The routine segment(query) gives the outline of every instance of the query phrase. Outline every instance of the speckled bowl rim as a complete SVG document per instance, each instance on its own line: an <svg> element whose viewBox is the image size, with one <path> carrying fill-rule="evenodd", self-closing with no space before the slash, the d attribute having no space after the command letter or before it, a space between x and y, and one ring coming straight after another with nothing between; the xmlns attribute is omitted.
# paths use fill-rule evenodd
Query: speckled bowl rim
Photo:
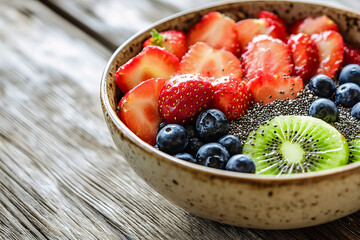
<svg viewBox="0 0 360 240"><path fill-rule="evenodd" d="M309 173L301 173L289 175L274 176L272 175L258 175L234 172L207 167L185 161L174 157L154 148L154 147L144 142L129 129L126 126L118 117L115 111L111 106L108 97L106 85L107 85L107 77L112 64L121 50L135 39L144 33L149 31L157 26L180 16L186 15L195 12L217 7L228 4L232 4L240 2L246 3L250 3L255 1L229 1L230 2L211 4L180 12L160 20L138 32L118 47L116 51L112 55L107 64L102 75L100 85L100 98L103 109L107 112L112 122L118 130L122 132L125 140L132 144L133 144L162 161L175 165L180 168L184 168L189 171L198 172L209 175L214 178L218 178L251 182L260 184L265 182L269 184L274 183L302 184L306 181L316 182L337 176L340 177L348 175L360 170L360 162L350 164L332 169ZM282 3L280 2L316 6L324 6L340 11L349 12L360 17L360 13L359 13L346 9L324 4L319 4L307 2L283 1L276 1L278 3ZM257 3L267 3L275 1L257 1Z"/></svg>

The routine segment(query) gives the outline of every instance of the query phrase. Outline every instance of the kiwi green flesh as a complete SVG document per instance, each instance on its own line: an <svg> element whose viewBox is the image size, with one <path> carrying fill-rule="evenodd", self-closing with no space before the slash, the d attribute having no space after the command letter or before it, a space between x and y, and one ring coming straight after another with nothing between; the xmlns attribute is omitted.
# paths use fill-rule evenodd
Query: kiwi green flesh
<svg viewBox="0 0 360 240"><path fill-rule="evenodd" d="M348 145L349 145L349 163L359 162L360 160L360 138L356 138L358 139L351 140Z"/></svg>
<svg viewBox="0 0 360 240"><path fill-rule="evenodd" d="M278 116L269 121L250 133L244 145L243 152L252 157L256 166L256 174L270 174L275 175L310 172L334 168L347 164L349 156L349 148L346 140L343 135L332 126L320 119L307 116Z"/></svg>

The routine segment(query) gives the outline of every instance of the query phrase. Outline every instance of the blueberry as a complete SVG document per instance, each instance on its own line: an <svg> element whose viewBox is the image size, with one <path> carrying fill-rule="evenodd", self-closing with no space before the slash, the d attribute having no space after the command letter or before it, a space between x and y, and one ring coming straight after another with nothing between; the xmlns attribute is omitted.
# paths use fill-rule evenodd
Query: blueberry
<svg viewBox="0 0 360 240"><path fill-rule="evenodd" d="M339 111L335 103L328 99L322 98L320 98L316 100L310 105L309 111L309 115L313 117L319 118L329 123L332 122L337 121L339 116Z"/></svg>
<svg viewBox="0 0 360 240"><path fill-rule="evenodd" d="M175 155L174 156L174 157L184 160L189 161L187 162L197 163L196 158L192 155L188 153L179 153Z"/></svg>
<svg viewBox="0 0 360 240"><path fill-rule="evenodd" d="M228 160L228 161L226 165L226 170L241 172L246 173L254 173L256 168L255 164L253 160L250 156L243 154L238 154L233 156Z"/></svg>
<svg viewBox="0 0 360 240"><path fill-rule="evenodd" d="M360 120L360 102L356 104L352 107L351 112L351 116L352 116Z"/></svg>
<svg viewBox="0 0 360 240"><path fill-rule="evenodd" d="M348 64L350 65L346 65L341 71L339 77L339 84L341 85L345 83L351 82L356 84L360 86L360 65L356 64Z"/></svg>
<svg viewBox="0 0 360 240"><path fill-rule="evenodd" d="M225 147L218 143L207 143L200 148L196 155L197 163L198 163L202 165L215 168L224 169L228 160L231 157Z"/></svg>
<svg viewBox="0 0 360 240"><path fill-rule="evenodd" d="M200 113L196 121L196 127L197 131L202 139L208 142L217 140L222 136L228 134L229 128L229 123L224 113L221 111L217 109L209 109Z"/></svg>
<svg viewBox="0 0 360 240"><path fill-rule="evenodd" d="M231 157L232 156L238 154L240 154L242 151L242 145L240 140L237 136L229 134L229 135L222 136L218 141L218 143L219 143L225 147L228 151Z"/></svg>
<svg viewBox="0 0 360 240"><path fill-rule="evenodd" d="M202 141L197 137L192 137L194 138L190 138L189 141L188 145L186 149L186 153L187 152L193 155L197 155L196 154L198 151L200 147L204 145L204 142Z"/></svg>
<svg viewBox="0 0 360 240"><path fill-rule="evenodd" d="M345 107L351 107L353 106L360 101L360 86L354 83L346 83L341 85L337 88L337 89L335 93L335 102L338 104L340 104Z"/></svg>
<svg viewBox="0 0 360 240"><path fill-rule="evenodd" d="M187 125L186 127L185 125L186 132L187 130L188 137L191 138L199 137L199 136L194 125Z"/></svg>
<svg viewBox="0 0 360 240"><path fill-rule="evenodd" d="M325 98L330 98L333 94L335 91L335 85L333 80L329 77L323 74L318 74L311 78L311 79L309 83L309 89L314 92L317 96Z"/></svg>
<svg viewBox="0 0 360 240"><path fill-rule="evenodd" d="M183 152L187 145L189 140L187 134L186 129L182 126L175 124L168 124L159 131L156 138L156 143L161 151L171 154L175 154L178 153Z"/></svg>

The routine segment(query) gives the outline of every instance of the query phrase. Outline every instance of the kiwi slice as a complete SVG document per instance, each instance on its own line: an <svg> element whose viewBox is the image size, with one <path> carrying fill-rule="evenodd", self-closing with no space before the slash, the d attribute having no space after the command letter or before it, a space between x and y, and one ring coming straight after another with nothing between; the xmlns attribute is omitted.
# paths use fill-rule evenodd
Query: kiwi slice
<svg viewBox="0 0 360 240"><path fill-rule="evenodd" d="M352 163L360 161L360 138L357 138L352 140L348 142L349 147L349 163Z"/></svg>
<svg viewBox="0 0 360 240"><path fill-rule="evenodd" d="M349 156L349 148L346 140L343 135L332 126L320 119L307 116L279 116L272 119L250 133L244 145L243 152L252 157L256 165L256 174L270 174L275 175L310 172L333 168L347 164Z"/></svg>

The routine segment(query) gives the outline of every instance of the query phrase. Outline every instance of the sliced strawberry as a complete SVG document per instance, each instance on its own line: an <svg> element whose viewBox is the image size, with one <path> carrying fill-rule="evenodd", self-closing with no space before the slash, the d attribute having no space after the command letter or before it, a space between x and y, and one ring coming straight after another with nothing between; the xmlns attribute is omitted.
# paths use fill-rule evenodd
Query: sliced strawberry
<svg viewBox="0 0 360 240"><path fill-rule="evenodd" d="M235 27L235 31L237 35L237 39L243 50L247 44L255 37L259 35L268 35L274 38L279 38L277 39L285 40L287 35L285 30L280 24L273 20L268 18L266 19L248 19L242 20L236 23Z"/></svg>
<svg viewBox="0 0 360 240"><path fill-rule="evenodd" d="M295 99L297 95L303 88L303 82L300 77L280 76L274 76L270 74L259 71L257 75L254 79L247 83L248 86L251 93L252 98L254 102L266 104L271 102L275 100L281 100L289 98L290 99Z"/></svg>
<svg viewBox="0 0 360 240"><path fill-rule="evenodd" d="M345 66L349 64L356 64L360 65L360 49L352 45L346 43L344 46L344 55L343 64L341 65Z"/></svg>
<svg viewBox="0 0 360 240"><path fill-rule="evenodd" d="M283 76L283 74L288 75L292 74L293 65L291 59L291 55L287 45L280 40L265 35L261 35L254 38L247 46L244 53L242 55L242 59L244 74L249 81L255 77L258 70L274 75Z"/></svg>
<svg viewBox="0 0 360 240"><path fill-rule="evenodd" d="M241 78L242 74L241 63L239 59L234 55L230 52L222 49L215 49L206 44L207 43L199 42L190 47L188 52L184 56L179 65L178 74L186 74L188 73L193 74L197 73L202 75L205 77L212 77L217 78L225 76L232 76L237 78Z"/></svg>
<svg viewBox="0 0 360 240"><path fill-rule="evenodd" d="M294 34L301 33L306 33L310 35L317 33L319 33L330 30L337 31L338 31L338 27L335 22L325 15L320 16L315 18L309 17L298 21L293 24L290 30L290 33Z"/></svg>
<svg viewBox="0 0 360 240"><path fill-rule="evenodd" d="M258 14L258 18L261 19L272 19L272 20L277 22L280 25L286 30L288 29L288 27L286 23L282 18L275 14L271 12L266 11L262 11Z"/></svg>
<svg viewBox="0 0 360 240"><path fill-rule="evenodd" d="M213 87L210 82L206 81L199 75L189 74L179 75L172 78L164 84L159 96L159 111L164 121L168 123L185 124L193 121L195 116L202 110L208 108L213 94Z"/></svg>
<svg viewBox="0 0 360 240"><path fill-rule="evenodd" d="M316 44L318 50L319 60L319 64L316 70L316 74L323 74L328 76L332 78L334 77L341 64L343 60L344 47L344 43L341 34L335 31L326 31L319 34L315 34L311 37Z"/></svg>
<svg viewBox="0 0 360 240"><path fill-rule="evenodd" d="M230 77L224 77L215 80L212 84L215 86L212 104L212 107L220 110L226 115L229 120L234 120L238 118L243 115L250 105L251 99L251 95L249 90L245 82L239 79L234 78Z"/></svg>
<svg viewBox="0 0 360 240"><path fill-rule="evenodd" d="M197 42L204 42L216 49L224 49L233 53L237 55L240 51L239 46L236 39L236 34L234 30L235 24L234 20L218 12L211 12L202 17L202 18L196 25L189 30L188 39L189 47Z"/></svg>
<svg viewBox="0 0 360 240"><path fill-rule="evenodd" d="M160 33L154 29L153 28L152 33L151 32L152 37L146 40L143 45L144 49L147 46L158 46L164 48L168 51L172 53L180 59L181 59L184 54L186 53L187 49L187 42L186 37L184 32L177 30L172 30L161 32Z"/></svg>
<svg viewBox="0 0 360 240"><path fill-rule="evenodd" d="M295 35L291 35L288 40L288 46L291 52L294 65L294 75L299 76L306 82L313 76L314 72L317 68L318 63L319 61L318 57L318 53L316 45L309 35L304 33L300 33Z"/></svg>
<svg viewBox="0 0 360 240"><path fill-rule="evenodd" d="M118 115L121 121L134 133L141 139L151 145L154 145L156 141L157 128L161 122L161 118L158 109L158 100L160 91L166 80L162 78L155 79L150 79L141 83L126 93L120 101L118 105L119 108Z"/></svg>
<svg viewBox="0 0 360 240"><path fill-rule="evenodd" d="M137 85L141 82L151 78L168 78L177 71L179 63L179 59L173 54L159 47L155 46L147 46L137 55L119 68L116 73L116 81L119 87L123 93L125 93Z"/></svg>

